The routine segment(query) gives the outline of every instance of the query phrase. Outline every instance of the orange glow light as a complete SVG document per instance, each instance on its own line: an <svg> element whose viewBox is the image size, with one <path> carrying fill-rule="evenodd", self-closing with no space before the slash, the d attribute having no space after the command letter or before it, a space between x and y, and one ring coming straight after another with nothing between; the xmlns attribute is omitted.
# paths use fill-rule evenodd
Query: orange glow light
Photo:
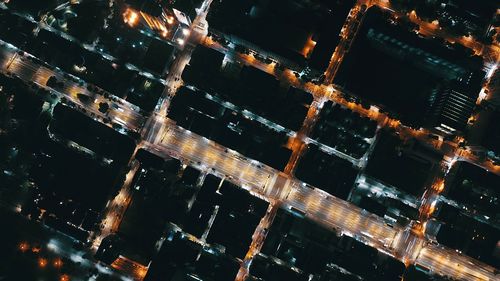
<svg viewBox="0 0 500 281"><path fill-rule="evenodd" d="M19 245L19 250L23 252L27 251L29 248L29 244L26 242L21 242Z"/></svg>
<svg viewBox="0 0 500 281"><path fill-rule="evenodd" d="M38 263L39 267L43 268L47 266L47 259L43 258L39 258L38 261Z"/></svg>
<svg viewBox="0 0 500 281"><path fill-rule="evenodd" d="M132 27L136 25L138 21L139 18L138 13L128 8L124 13L123 15L124 19L124 22L128 24L128 25Z"/></svg>
<svg viewBox="0 0 500 281"><path fill-rule="evenodd" d="M440 180L433 185L433 189L434 189L438 192L440 193L441 192L444 190L444 180L440 179L442 180Z"/></svg>
<svg viewBox="0 0 500 281"><path fill-rule="evenodd" d="M63 263L61 259L60 258L56 258L53 262L54 267L58 268L62 267Z"/></svg>
<svg viewBox="0 0 500 281"><path fill-rule="evenodd" d="M303 48L301 52L304 57L308 58L311 54L313 50L316 45L317 42L312 39L312 34L308 39Z"/></svg>
<svg viewBox="0 0 500 281"><path fill-rule="evenodd" d="M32 252L35 253L39 253L41 249L39 246L33 246L32 248Z"/></svg>
<svg viewBox="0 0 500 281"><path fill-rule="evenodd" d="M138 268L137 271L136 275L143 278L146 276L148 269L149 268L145 267L142 266Z"/></svg>
<svg viewBox="0 0 500 281"><path fill-rule="evenodd" d="M435 210L435 206L433 205L432 204L429 208L428 213L428 215L432 215L433 214Z"/></svg>
<svg viewBox="0 0 500 281"><path fill-rule="evenodd" d="M62 281L69 281L70 279L68 275L64 274L60 276L59 280Z"/></svg>

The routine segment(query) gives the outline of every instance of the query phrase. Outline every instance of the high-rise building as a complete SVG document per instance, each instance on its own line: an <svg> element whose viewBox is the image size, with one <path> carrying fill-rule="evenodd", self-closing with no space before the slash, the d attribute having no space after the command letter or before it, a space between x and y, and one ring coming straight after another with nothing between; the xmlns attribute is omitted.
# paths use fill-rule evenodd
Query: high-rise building
<svg viewBox="0 0 500 281"><path fill-rule="evenodd" d="M465 129L468 120L472 114L479 92L479 88L471 85L479 85L477 80L480 79L480 74L471 72L462 79L454 81L442 88L438 90L431 96L429 117L428 118L430 125L439 131L448 134L454 134Z"/></svg>

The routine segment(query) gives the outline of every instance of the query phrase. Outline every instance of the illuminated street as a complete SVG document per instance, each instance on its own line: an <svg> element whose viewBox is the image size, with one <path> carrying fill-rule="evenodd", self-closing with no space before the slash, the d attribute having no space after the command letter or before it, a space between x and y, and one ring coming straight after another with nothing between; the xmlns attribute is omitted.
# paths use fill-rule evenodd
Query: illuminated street
<svg viewBox="0 0 500 281"><path fill-rule="evenodd" d="M163 134L159 132L160 141L156 144L144 142L143 147L160 155L167 155L186 160L207 171L217 173L234 181L256 194L276 200L281 200L283 205L294 208L305 213L308 218L360 240L379 249L392 253L398 250L394 248L395 239L407 230L397 228L389 226L381 219L364 211L353 205L320 191L304 185L295 179L289 179L285 185L272 185L280 173L253 160L247 159L245 157L174 125L165 120L166 124ZM444 250L430 245L422 248L420 254L411 253L404 253L406 257L417 256L416 263L428 266L435 272L446 275L461 278L465 276L477 278L472 280L496 280L494 276L494 269L475 261L476 266L471 267L469 262L474 262L451 250ZM26 63L20 58L14 60L8 70L18 74L22 78L29 80L33 77L41 86L51 75L58 75L46 68L32 67L30 62ZM129 115L122 115L128 117L130 129L137 129L143 117L133 109L128 109ZM114 218L105 221L105 227L103 231L111 231L120 223ZM75 91L71 91L69 86L64 93L60 93L76 103ZM82 108L97 115L101 115L97 109L80 104ZM469 154L461 154L462 158L472 162L473 156ZM118 209L121 204L110 203ZM15 50L11 50L11 56L15 55ZM498 166L494 171L500 174ZM9 49L3 48L3 54ZM120 200L120 195L114 200ZM69 80L64 84L70 84ZM124 111L128 108L123 106ZM62 75L58 78L63 79Z"/></svg>
<svg viewBox="0 0 500 281"><path fill-rule="evenodd" d="M406 267L419 266L419 270L457 280L500 281L498 269L450 247L437 242L436 235L440 228L431 224L437 222L441 204L451 202L475 216L476 210L468 204L447 197L456 175L461 172L459 162L479 168L492 177L500 176L500 168L493 153L477 154L479 145L463 145L465 137L481 139L485 129L471 122L490 116L486 110L470 117L467 126L468 133L448 138L437 135L435 127L422 126L418 129L376 104L354 96L347 86L334 84L359 34L369 9L376 6L396 17L407 17L411 23L418 25L418 33L424 36L437 37L472 50L483 59L487 77L481 77L481 92L475 104L495 100L500 48L496 41L489 45L476 40L471 36L452 36L436 22L427 22L419 18L414 10L408 14L400 13L386 0L356 1L343 25L327 68L320 74L322 81L306 78L274 57L273 51L260 53L249 48L247 53L237 50L239 39L221 44L220 31L212 32L209 19L213 0L204 0L189 26L179 25L175 47L159 96L152 111L143 110L126 97L100 88L42 60L1 39L0 44L1 73L6 77L19 80L30 87L43 89L46 111L53 112L56 106L64 105L130 139L134 147L126 164L116 169L123 173L123 180L115 179L119 186L106 196L107 200L94 229L90 230L83 227L87 212L79 225L69 224L90 234L87 240L89 249L104 256L111 251L116 235L122 232L128 213L139 193L149 200L160 194L178 195L188 202L186 209L208 207L208 202L197 200L207 176L212 175L220 179L214 197L225 204L227 199L221 188L224 181L233 184L269 204L264 215L258 219L245 255L237 258L239 269L235 281L251 280L254 261L263 251L278 210L283 209L296 218L312 221L340 237L349 237L403 263ZM228 128L238 123L253 124L283 134L287 140L283 146L290 151L289 158L282 170L253 159L246 153L215 142L211 133L200 134L189 128L197 119L190 116L184 124L171 116L173 99L183 86L202 92L207 90L186 82L186 70L192 63L193 54L198 47L205 47L222 54L224 67L218 66L230 76L239 75L243 67L250 67L268 75L287 90L291 87L310 93L312 98L299 129L292 130L265 116L259 115L257 109L224 101L225 96L214 87L215 99L225 106L209 116L192 106L188 111L205 114L210 121L218 114L229 120L237 120L236 109L245 108L246 112L242 119L224 126ZM317 147L319 152L346 162L354 171L357 192L389 197L391 202L399 200L417 210L417 216L402 222L372 213L353 201L351 189L345 198L301 180L296 171L312 147ZM388 131L403 144L396 149L400 156L416 143L440 156L428 174L421 193L411 194L379 179L371 181L367 171L382 130ZM375 122L373 135L365 138L359 131L352 134L366 142L367 149L359 157L317 138L317 126L338 126L343 134L350 131L350 115L336 123L320 119L326 103L356 115L361 120ZM209 227L202 238L183 234L174 239L173 229L184 228L184 224L173 220L165 227L159 227L160 238L154 244L154 256L161 256L164 245L176 246L175 239L190 241L214 252L206 236L218 234L212 229L215 219L219 224L218 207L197 216L200 220L210 214ZM147 280L152 258L147 263L140 259L142 253L135 256L118 255L109 266L138 280ZM139 26L139 14L151 30L166 34L162 40L175 40L162 22L142 12L128 8L121 17L129 29ZM49 122L48 136L75 151L85 151L113 169L114 161L71 139L66 140L51 133L53 124ZM140 184L141 177L159 174L156 182L188 186L182 196L171 190L163 190L157 194ZM80 256L84 253L70 250L54 241L51 250L69 259L76 259L89 270L101 266ZM165 176L171 159L178 159L181 168L173 172L176 182ZM138 156L140 149L152 155L147 162ZM221 245L223 255L229 255L232 248ZM127 94L139 91L139 86L129 86ZM42 212L29 217L40 221L46 210ZM330 175L323 172L322 176L342 179L337 175ZM101 273L115 272L107 268L100 268ZM38 194L37 204L46 199ZM195 177L190 175L191 169L198 171ZM38 266L45 267L46 261L41 260ZM107 143L102 136L103 150ZM174 15L182 19L174 8ZM255 206L250 204L251 215Z"/></svg>

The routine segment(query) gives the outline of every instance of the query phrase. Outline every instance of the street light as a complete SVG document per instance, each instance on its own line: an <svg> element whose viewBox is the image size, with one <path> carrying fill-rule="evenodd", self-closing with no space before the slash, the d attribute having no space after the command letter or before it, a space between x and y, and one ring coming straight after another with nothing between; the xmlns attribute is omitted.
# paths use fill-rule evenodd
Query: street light
<svg viewBox="0 0 500 281"><path fill-rule="evenodd" d="M54 267L59 268L61 268L63 264L62 260L60 258L56 258L53 263Z"/></svg>
<svg viewBox="0 0 500 281"><path fill-rule="evenodd" d="M40 268L45 268L47 264L47 259L43 258L39 258L38 260L38 264Z"/></svg>
<svg viewBox="0 0 500 281"><path fill-rule="evenodd" d="M27 251L29 248L29 244L26 242L21 242L19 245L19 249L23 252Z"/></svg>

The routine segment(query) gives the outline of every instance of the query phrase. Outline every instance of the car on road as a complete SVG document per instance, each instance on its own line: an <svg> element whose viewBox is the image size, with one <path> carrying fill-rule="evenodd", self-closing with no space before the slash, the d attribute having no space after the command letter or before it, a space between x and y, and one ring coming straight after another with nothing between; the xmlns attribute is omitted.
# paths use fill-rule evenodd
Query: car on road
<svg viewBox="0 0 500 281"><path fill-rule="evenodd" d="M93 100L88 96L86 95L81 93L77 93L77 97L81 102L85 103L89 103Z"/></svg>
<svg viewBox="0 0 500 281"><path fill-rule="evenodd" d="M256 59L261 62L265 62L265 59L267 59L263 56L257 53L255 54L254 55L255 59Z"/></svg>
<svg viewBox="0 0 500 281"><path fill-rule="evenodd" d="M64 83L58 80L55 76L50 76L46 83L46 86L55 89L59 89L64 87Z"/></svg>
<svg viewBox="0 0 500 281"><path fill-rule="evenodd" d="M278 62L277 62L275 66L275 68L281 71L284 71L286 68L284 65Z"/></svg>
<svg viewBox="0 0 500 281"><path fill-rule="evenodd" d="M272 64L274 61L268 57L267 56L264 60L264 63L268 64Z"/></svg>
<svg viewBox="0 0 500 281"><path fill-rule="evenodd" d="M250 54L250 50L247 48L241 45L237 44L235 46L235 50L240 53L249 55Z"/></svg>

